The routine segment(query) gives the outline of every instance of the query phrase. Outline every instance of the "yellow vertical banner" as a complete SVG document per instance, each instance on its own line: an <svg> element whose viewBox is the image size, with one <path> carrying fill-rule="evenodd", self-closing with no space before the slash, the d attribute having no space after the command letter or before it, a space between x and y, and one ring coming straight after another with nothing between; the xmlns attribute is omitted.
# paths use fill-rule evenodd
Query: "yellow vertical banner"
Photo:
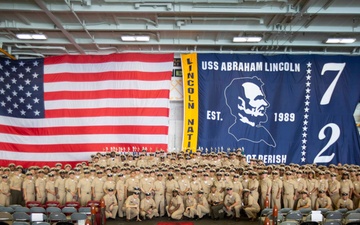
<svg viewBox="0 0 360 225"><path fill-rule="evenodd" d="M192 53L190 54L181 54L182 66L183 77L184 109L184 115L183 138L183 142L182 147L183 151L190 151L195 152L197 147L198 133L198 115L199 111L198 84L198 72L197 53Z"/></svg>

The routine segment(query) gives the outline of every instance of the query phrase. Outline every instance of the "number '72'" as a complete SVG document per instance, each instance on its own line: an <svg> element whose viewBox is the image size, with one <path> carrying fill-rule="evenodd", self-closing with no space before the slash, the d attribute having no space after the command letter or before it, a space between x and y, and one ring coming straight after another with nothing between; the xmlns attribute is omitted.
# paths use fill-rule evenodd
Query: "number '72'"
<svg viewBox="0 0 360 225"><path fill-rule="evenodd" d="M332 132L330 138L328 142L319 152L314 159L313 163L327 163L331 161L334 157L335 153L330 154L332 155L324 156L322 155L329 147L337 141L340 136L341 131L338 125L334 123L330 123L326 125L325 125L320 131L318 136L319 140L323 140L326 136L325 135L325 129L330 128ZM336 85L343 70L346 64L347 63L326 63L328 64L324 64L321 74L322 76L327 71L338 71L338 73L335 78L329 86L327 90L325 92L321 100L320 105L325 105L329 104L332 95Z"/></svg>

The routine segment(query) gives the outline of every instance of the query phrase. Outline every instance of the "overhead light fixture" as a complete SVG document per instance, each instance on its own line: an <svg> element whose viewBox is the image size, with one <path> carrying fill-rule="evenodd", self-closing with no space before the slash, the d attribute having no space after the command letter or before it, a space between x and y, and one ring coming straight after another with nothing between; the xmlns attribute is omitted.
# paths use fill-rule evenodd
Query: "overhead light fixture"
<svg viewBox="0 0 360 225"><path fill-rule="evenodd" d="M243 43L247 42L252 43L256 43L261 41L262 39L262 37L254 36L251 36L247 37L233 37L233 42L235 42L239 43L239 42Z"/></svg>
<svg viewBox="0 0 360 225"><path fill-rule="evenodd" d="M121 38L122 41L127 42L132 42L130 41L137 42L146 42L150 41L150 36L148 35L122 35Z"/></svg>
<svg viewBox="0 0 360 225"><path fill-rule="evenodd" d="M43 34L28 34L22 33L24 34L16 34L16 36L18 39L25 40L45 40L48 38Z"/></svg>
<svg viewBox="0 0 360 225"><path fill-rule="evenodd" d="M356 38L329 38L324 42L327 44L350 44L355 42L356 40Z"/></svg>
<svg viewBox="0 0 360 225"><path fill-rule="evenodd" d="M29 34L16 34L16 36L18 39L22 39L26 40L27 39L32 39L32 36Z"/></svg>
<svg viewBox="0 0 360 225"><path fill-rule="evenodd" d="M46 40L47 38L45 35L41 34L33 34L32 37L33 39L38 40Z"/></svg>

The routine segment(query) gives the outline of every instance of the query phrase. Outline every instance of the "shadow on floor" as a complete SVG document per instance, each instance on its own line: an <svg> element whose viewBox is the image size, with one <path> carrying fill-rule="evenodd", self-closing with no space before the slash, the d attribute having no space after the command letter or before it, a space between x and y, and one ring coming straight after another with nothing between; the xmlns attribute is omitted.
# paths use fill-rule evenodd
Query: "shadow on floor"
<svg viewBox="0 0 360 225"><path fill-rule="evenodd" d="M259 221L258 220L254 222L249 221L249 219L245 217L240 218L240 221L231 220L226 218L219 220L213 220L209 218L204 218L200 220L193 220L183 219L178 221L172 220L171 220L167 217L163 217L159 218L154 218L151 220L147 220L138 222L134 220L132 220L128 222L121 218L117 218L116 220L108 220L106 224L109 225L136 225L134 224L141 225L155 225L160 222L169 222L169 225L183 225L178 223L183 221L184 225L190 225L191 223L195 225L228 225L237 224L241 223L241 225L259 225Z"/></svg>

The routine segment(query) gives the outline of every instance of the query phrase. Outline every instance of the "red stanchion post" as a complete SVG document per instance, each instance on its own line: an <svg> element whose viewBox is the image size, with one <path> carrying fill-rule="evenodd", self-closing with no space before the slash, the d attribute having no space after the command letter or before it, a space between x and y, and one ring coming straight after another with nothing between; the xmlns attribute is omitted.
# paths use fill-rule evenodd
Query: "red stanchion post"
<svg viewBox="0 0 360 225"><path fill-rule="evenodd" d="M267 216L266 218L265 216L264 225L270 225L270 220Z"/></svg>
<svg viewBox="0 0 360 225"><path fill-rule="evenodd" d="M265 200L264 205L265 208L269 208L270 206L270 204L268 196L267 196Z"/></svg>
<svg viewBox="0 0 360 225"><path fill-rule="evenodd" d="M277 225L278 223L278 206L277 208L276 203L273 208L273 221L272 225Z"/></svg>
<svg viewBox="0 0 360 225"><path fill-rule="evenodd" d="M91 224L94 225L95 223L96 208L94 204L91 204Z"/></svg>
<svg viewBox="0 0 360 225"><path fill-rule="evenodd" d="M101 225L105 225L106 224L106 220L105 209L106 208L104 199L102 198L100 202L101 216Z"/></svg>

